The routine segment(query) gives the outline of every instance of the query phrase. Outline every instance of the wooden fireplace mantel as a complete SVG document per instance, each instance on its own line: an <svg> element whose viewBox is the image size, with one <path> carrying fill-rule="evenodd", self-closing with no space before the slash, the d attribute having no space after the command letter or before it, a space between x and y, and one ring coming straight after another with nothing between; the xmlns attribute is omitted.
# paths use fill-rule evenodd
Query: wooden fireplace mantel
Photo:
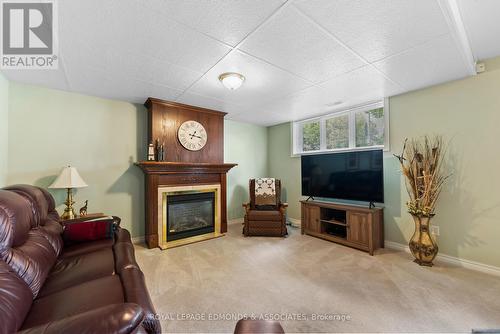
<svg viewBox="0 0 500 334"><path fill-rule="evenodd" d="M203 163L181 162L166 162L142 161L135 164L141 168L146 177L145 187L146 215L145 229L146 237L146 242L149 248L159 247L159 245L158 224L158 188L164 186L199 185L218 184L221 188L221 222L220 233L227 233L227 214L226 175L229 170L238 165L227 163Z"/></svg>
<svg viewBox="0 0 500 334"><path fill-rule="evenodd" d="M226 173L232 168L238 165L237 164L227 163L201 163L179 162L166 162L146 161L142 161L135 164L142 169L145 174L182 174L215 173Z"/></svg>
<svg viewBox="0 0 500 334"><path fill-rule="evenodd" d="M146 215L145 226L146 241L149 247L158 247L159 243L158 226L159 207L158 200L158 188L182 186L220 185L220 233L227 232L226 173L237 164L224 163L224 117L226 113L218 111L161 100L154 98L149 98L145 103L148 115L148 143L154 143L164 145L166 152L165 162L161 161L142 161L135 163L145 173L145 211ZM187 150L178 139L178 132L181 125L190 121L198 122L204 127L208 138L204 147L196 151Z"/></svg>

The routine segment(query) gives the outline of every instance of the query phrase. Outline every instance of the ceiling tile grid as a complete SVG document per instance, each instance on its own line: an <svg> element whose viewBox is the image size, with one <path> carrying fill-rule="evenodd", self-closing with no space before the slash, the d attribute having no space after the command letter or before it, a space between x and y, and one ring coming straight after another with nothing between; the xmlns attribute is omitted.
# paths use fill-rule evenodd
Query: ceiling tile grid
<svg viewBox="0 0 500 334"><path fill-rule="evenodd" d="M358 58L302 16L294 7L290 6L283 10L278 15L245 41L240 48L251 55L256 56L293 73L314 83L318 83L336 75L344 73L364 65Z"/></svg>
<svg viewBox="0 0 500 334"><path fill-rule="evenodd" d="M467 63L467 42L473 54L469 59L483 59L500 55L497 37L500 33L500 0L458 0L460 20L450 20L450 13L443 9L443 0L264 0L242 1L212 0L208 1L188 0L74 0L59 2L60 69L51 71L2 71L10 80L103 97L141 103L149 96L226 111L231 119L266 125L310 117L389 96L465 77L471 74L471 65ZM240 90L228 91L218 80L219 74L231 71L239 72L247 78ZM465 31L467 35L457 42L456 31ZM454 30L453 22L464 25Z"/></svg>
<svg viewBox="0 0 500 334"><path fill-rule="evenodd" d="M392 79L404 87L406 91L414 90L448 81L462 78L468 75L467 68L464 64L462 56L457 46L452 37L448 34L421 45L375 63L375 66Z"/></svg>
<svg viewBox="0 0 500 334"><path fill-rule="evenodd" d="M141 0L137 0L140 4L194 29L200 32L208 35L231 46L236 46L246 36L263 22L269 16L277 9L287 1L284 0L263 0L241 1L213 0L209 1L189 0L176 1L168 0L151 0L145 1Z"/></svg>
<svg viewBox="0 0 500 334"><path fill-rule="evenodd" d="M433 0L380 0L376 1L356 0L304 0L296 2L296 6L302 11L320 24L368 61L373 62L405 50L411 47L448 32L448 28L444 20L443 15L437 2Z"/></svg>

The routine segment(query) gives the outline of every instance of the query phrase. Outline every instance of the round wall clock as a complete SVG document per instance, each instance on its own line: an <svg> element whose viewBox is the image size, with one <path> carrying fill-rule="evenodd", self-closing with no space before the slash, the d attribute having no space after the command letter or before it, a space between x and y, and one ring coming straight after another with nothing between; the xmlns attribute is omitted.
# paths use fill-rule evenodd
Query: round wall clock
<svg viewBox="0 0 500 334"><path fill-rule="evenodd" d="M187 149L193 151L197 151L202 149L206 145L207 141L207 133L203 125L193 120L189 120L183 123L182 123L178 130L178 138L182 146Z"/></svg>

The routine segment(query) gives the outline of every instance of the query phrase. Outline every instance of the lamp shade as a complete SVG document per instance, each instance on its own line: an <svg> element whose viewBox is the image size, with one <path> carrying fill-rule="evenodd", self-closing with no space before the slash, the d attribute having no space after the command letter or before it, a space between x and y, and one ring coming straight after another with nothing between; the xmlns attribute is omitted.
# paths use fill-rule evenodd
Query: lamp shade
<svg viewBox="0 0 500 334"><path fill-rule="evenodd" d="M81 177L75 167L67 166L62 169L59 175L55 181L48 188L80 188L89 186L85 182Z"/></svg>

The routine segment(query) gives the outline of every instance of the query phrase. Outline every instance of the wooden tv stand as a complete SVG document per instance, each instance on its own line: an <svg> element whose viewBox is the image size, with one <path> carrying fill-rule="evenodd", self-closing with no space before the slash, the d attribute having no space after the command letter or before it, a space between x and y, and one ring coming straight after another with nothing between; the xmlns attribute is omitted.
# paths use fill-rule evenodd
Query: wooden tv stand
<svg viewBox="0 0 500 334"><path fill-rule="evenodd" d="M330 202L310 201L301 201L301 229L302 233L366 251L372 256L375 249L384 248L383 208L374 208Z"/></svg>

